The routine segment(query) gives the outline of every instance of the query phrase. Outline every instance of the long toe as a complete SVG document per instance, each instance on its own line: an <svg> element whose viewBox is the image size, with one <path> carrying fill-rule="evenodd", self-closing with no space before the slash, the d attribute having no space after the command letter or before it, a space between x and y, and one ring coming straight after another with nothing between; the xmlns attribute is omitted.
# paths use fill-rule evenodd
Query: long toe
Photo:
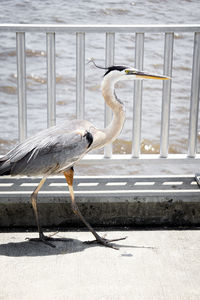
<svg viewBox="0 0 200 300"><path fill-rule="evenodd" d="M128 237L124 237L122 238L115 239L109 240L104 238L100 238L95 240L89 241L84 242L84 243L89 244L98 244L102 245L106 247L112 248L116 250L118 250L120 249L111 243L112 242L126 239Z"/></svg>
<svg viewBox="0 0 200 300"><path fill-rule="evenodd" d="M117 241L124 240L128 237L127 236L126 237L115 239L109 240L107 241L111 242Z"/></svg>

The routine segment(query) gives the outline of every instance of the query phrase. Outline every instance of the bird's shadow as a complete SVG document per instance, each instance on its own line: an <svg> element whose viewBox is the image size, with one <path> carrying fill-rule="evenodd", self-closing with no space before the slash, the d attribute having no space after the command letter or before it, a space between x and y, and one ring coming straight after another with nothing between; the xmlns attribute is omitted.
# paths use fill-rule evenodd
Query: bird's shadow
<svg viewBox="0 0 200 300"><path fill-rule="evenodd" d="M52 247L41 242L37 242L31 241L26 240L21 242L10 242L6 244L1 244L0 247L0 256L20 257L25 256L29 257L40 256L46 256L64 254L68 254L78 252L80 252L86 249L88 245L85 244L79 240L75 239L62 238L62 241L58 240L57 242L55 237L54 242L51 243L55 245L55 247Z"/></svg>
<svg viewBox="0 0 200 300"><path fill-rule="evenodd" d="M21 257L25 256L29 257L44 256L59 255L70 254L83 251L89 248L99 246L98 244L88 244L81 241L77 239L62 238L62 242L59 237L58 239L55 238L53 243L56 247L54 248L50 246L40 242L28 241L27 240L20 242L11 242L4 244L0 244L0 256L17 257ZM113 243L114 246L121 248L142 248L153 249L153 247L137 246L133 246L122 244Z"/></svg>

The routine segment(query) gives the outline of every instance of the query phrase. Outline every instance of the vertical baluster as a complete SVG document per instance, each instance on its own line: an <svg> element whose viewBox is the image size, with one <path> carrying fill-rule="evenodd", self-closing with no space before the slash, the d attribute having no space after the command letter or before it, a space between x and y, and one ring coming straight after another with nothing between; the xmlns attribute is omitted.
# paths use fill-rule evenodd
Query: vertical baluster
<svg viewBox="0 0 200 300"><path fill-rule="evenodd" d="M170 114L171 94L171 80L165 80L164 82L163 80L162 101L162 108L161 125L161 129L160 150L160 156L163 157L167 157L168 153L169 135ZM164 75L171 77L172 75L173 52L174 34L174 33L165 33L165 37L164 58L164 70L163 68Z"/></svg>
<svg viewBox="0 0 200 300"><path fill-rule="evenodd" d="M198 120L199 104L200 83L200 33L196 32L194 36L194 40L193 61L192 76L191 93L190 112L189 133L188 152L188 156L191 157L195 157L196 153L197 141Z"/></svg>
<svg viewBox="0 0 200 300"><path fill-rule="evenodd" d="M23 32L17 32L16 35L16 42L17 62L17 75L18 95L18 123L19 141L22 142L27 136L27 116L26 95L26 63L25 42L25 33Z"/></svg>
<svg viewBox="0 0 200 300"><path fill-rule="evenodd" d="M55 125L56 121L56 75L55 54L55 33L47 33L46 36L46 40L47 60L47 126L49 127Z"/></svg>
<svg viewBox="0 0 200 300"><path fill-rule="evenodd" d="M106 67L108 67L114 64L114 59L115 41L115 33L106 33L106 51L105 55L106 59L105 65L106 63ZM105 112L104 123L105 127L108 126L112 119L112 111L110 107L108 107L105 103ZM113 157L112 156L112 145L111 143L107 145L106 145L104 149L104 157L109 158Z"/></svg>
<svg viewBox="0 0 200 300"><path fill-rule="evenodd" d="M77 32L79 33L76 33L76 112L77 118L83 119L84 118L85 110L85 33L81 32Z"/></svg>
<svg viewBox="0 0 200 300"><path fill-rule="evenodd" d="M134 89L133 110L133 123L132 152L132 156L135 157L139 157L140 151L141 134L142 108L142 86L143 88L142 80L138 80L134 82ZM136 69L143 70L144 53L144 33L136 33L135 55L135 67Z"/></svg>

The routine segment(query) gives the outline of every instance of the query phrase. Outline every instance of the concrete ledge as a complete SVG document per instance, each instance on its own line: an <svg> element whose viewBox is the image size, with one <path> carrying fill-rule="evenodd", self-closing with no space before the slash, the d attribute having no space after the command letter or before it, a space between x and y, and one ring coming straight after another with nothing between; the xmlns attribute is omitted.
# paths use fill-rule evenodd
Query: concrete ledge
<svg viewBox="0 0 200 300"><path fill-rule="evenodd" d="M77 203L82 213L89 222L95 226L159 226L163 225L174 226L200 226L200 189L193 176L174 176L162 177L157 177L75 177L74 187ZM35 220L30 202L30 195L39 182L41 178L13 178L9 177L2 177L0 183L0 227L20 227L35 226ZM64 177L50 177L47 180L43 189L39 194L38 201L38 207L42 225L45 226L57 226L61 227L70 226L82 226L81 222L73 213L71 209L69 194Z"/></svg>

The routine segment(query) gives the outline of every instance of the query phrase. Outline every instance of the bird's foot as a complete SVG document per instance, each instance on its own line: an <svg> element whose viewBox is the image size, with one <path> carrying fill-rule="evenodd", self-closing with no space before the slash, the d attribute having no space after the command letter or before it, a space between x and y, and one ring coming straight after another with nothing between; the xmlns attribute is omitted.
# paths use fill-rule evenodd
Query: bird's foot
<svg viewBox="0 0 200 300"><path fill-rule="evenodd" d="M69 241L69 239L63 238L53 238L52 236L56 235L59 232L56 232L47 236L44 235L42 231L39 235L39 238L26 238L26 240L36 242L41 242L54 248L56 247L55 245L51 243L51 241L55 241L55 242L59 241L64 242Z"/></svg>
<svg viewBox="0 0 200 300"><path fill-rule="evenodd" d="M86 244L100 244L104 246L112 248L116 250L119 250L119 248L112 244L110 243L117 241L123 240L127 238L127 237L120 238L116 239L111 239L111 240L99 237L96 240L88 241L83 242Z"/></svg>
<svg viewBox="0 0 200 300"><path fill-rule="evenodd" d="M55 240L53 238L46 236L43 234L39 236L39 238L26 238L26 240L35 242L41 242L52 247L53 248L57 247L49 241Z"/></svg>

